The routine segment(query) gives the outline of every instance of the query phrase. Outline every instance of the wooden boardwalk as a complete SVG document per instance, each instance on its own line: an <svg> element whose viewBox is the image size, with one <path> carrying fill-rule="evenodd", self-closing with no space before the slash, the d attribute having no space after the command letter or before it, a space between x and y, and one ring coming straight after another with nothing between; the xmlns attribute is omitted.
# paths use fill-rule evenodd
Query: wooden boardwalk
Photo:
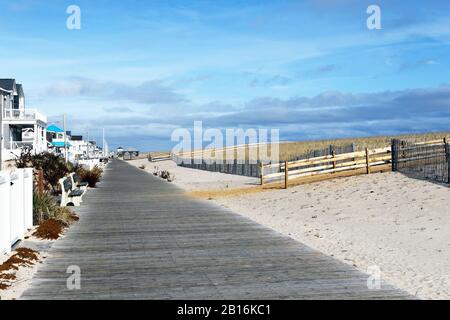
<svg viewBox="0 0 450 320"><path fill-rule="evenodd" d="M368 290L367 285L368 276L348 266L230 211L207 202L188 198L180 189L122 161L115 160L109 165L98 188L88 191L81 207L76 209L80 216L80 221L69 229L65 237L54 244L48 257L33 278L31 287L23 294L22 299L398 299L409 298L405 293L384 284L380 290ZM67 267L77 265L81 270L81 290L67 290Z"/></svg>

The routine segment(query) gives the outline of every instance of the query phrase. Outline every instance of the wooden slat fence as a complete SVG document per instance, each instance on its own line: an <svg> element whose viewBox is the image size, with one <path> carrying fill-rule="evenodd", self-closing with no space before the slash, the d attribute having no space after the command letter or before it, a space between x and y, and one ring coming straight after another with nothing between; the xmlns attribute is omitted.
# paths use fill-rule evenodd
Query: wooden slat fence
<svg viewBox="0 0 450 320"><path fill-rule="evenodd" d="M393 171L397 171L411 176L417 178L433 180L439 182L450 183L449 174L450 166L449 162L450 158L449 153L449 145L447 139L443 138L444 139L422 142L413 142L404 140L394 139L392 141L392 155Z"/></svg>
<svg viewBox="0 0 450 320"><path fill-rule="evenodd" d="M261 178L261 169L262 165L261 161L253 161L245 160L244 162L240 162L235 159L231 161L211 162L201 159L202 155L205 151L195 151L176 154L172 154L172 159L180 166L202 170L254 177ZM289 161L297 161L303 159L308 159L314 157L336 155L347 152L354 152L356 147L353 143L348 145L340 146L335 146L331 145L326 148L312 151L308 153L292 157ZM282 165L283 162L279 162L273 165L271 162L264 164L264 172L267 174L272 174L281 173ZM226 152L238 150L245 148L245 146L237 146L214 150L216 152ZM314 167L316 164L309 164L308 167ZM250 147L255 147L259 145L250 145Z"/></svg>
<svg viewBox="0 0 450 320"><path fill-rule="evenodd" d="M228 164L226 161L210 163L204 160L201 161L201 163L192 163L189 158L178 158L177 163L179 166L202 170L216 172L238 175L253 177L260 177L260 162L252 163L246 159L244 163L240 163L236 160Z"/></svg>
<svg viewBox="0 0 450 320"><path fill-rule="evenodd" d="M263 185L268 182L284 181L286 189L288 185L288 181L295 179L309 178L313 176L325 176L331 178L335 177L335 173L350 172L360 173L361 169L364 169L366 173L370 173L374 169L380 169L390 165L391 161L391 147L381 148L362 151L328 155L293 161L286 162L281 164L271 164L262 166L261 184ZM267 173L267 171L276 167L281 172L273 173Z"/></svg>
<svg viewBox="0 0 450 320"><path fill-rule="evenodd" d="M359 174L363 171L367 173L374 171L384 171L390 169L412 175L421 178L450 183L450 146L446 138L438 140L419 142L411 142L403 140L393 139L390 147L357 151L354 144L339 147L333 146L293 157L287 161L276 163L248 163L250 162L239 163L235 160L230 163L224 161L220 163L209 163L205 161L198 163L192 163L192 160L202 156L204 151L199 150L181 154L171 154L172 158L178 165L198 169L261 178L261 185L269 182L284 181L286 187L290 180L306 179L315 176L321 176L325 178L334 178L342 173L346 175ZM234 151L247 147L245 145L216 150L217 153L228 149ZM258 145L250 145L251 148Z"/></svg>

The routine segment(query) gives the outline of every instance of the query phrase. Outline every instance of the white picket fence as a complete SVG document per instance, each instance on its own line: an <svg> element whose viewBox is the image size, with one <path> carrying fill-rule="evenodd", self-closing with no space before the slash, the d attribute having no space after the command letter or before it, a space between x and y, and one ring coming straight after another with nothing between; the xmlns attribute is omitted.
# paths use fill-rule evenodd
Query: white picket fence
<svg viewBox="0 0 450 320"><path fill-rule="evenodd" d="M17 169L10 172L0 171L0 261L2 261L5 255L11 251L11 247L18 241L24 238L25 234L33 225L33 168Z"/></svg>

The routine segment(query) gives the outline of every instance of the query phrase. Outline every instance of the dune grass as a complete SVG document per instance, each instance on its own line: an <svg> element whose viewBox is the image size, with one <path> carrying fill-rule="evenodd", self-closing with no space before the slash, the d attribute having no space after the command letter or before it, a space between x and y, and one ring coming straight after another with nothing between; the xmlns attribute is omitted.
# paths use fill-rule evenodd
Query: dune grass
<svg viewBox="0 0 450 320"><path fill-rule="evenodd" d="M337 147L349 145L353 143L355 144L356 151L361 151L367 148L382 148L390 146L392 138L397 138L412 141L425 141L441 139L447 136L450 136L450 132L431 132L433 133L392 135L394 136L382 136L360 137L339 139L319 140L288 142L281 142L279 145L279 160L282 161L289 160L295 157L303 155L316 150L327 149L331 144ZM259 147L251 147L251 151L249 153L249 147L247 147L240 152L245 152L245 159L254 159L258 157ZM237 150L228 150L223 152L223 159L229 158L233 159L237 158ZM208 152L204 151L203 158L208 158L218 156L213 152ZM201 157L202 153L197 153L194 157ZM189 152L186 152L185 156L188 157L190 156ZM270 148L268 148L268 156L271 156L270 152Z"/></svg>
<svg viewBox="0 0 450 320"><path fill-rule="evenodd" d="M305 141L281 143L279 148L280 154L280 160L288 159L294 156L304 154L315 150L327 148L331 145L340 146L348 145L355 142L356 151L361 151L367 148L381 148L390 146L391 142L391 139L395 138L413 141L424 141L442 139L447 136L450 136L450 132L433 132L435 133L413 134L408 134L392 136L379 136L363 137L328 140Z"/></svg>

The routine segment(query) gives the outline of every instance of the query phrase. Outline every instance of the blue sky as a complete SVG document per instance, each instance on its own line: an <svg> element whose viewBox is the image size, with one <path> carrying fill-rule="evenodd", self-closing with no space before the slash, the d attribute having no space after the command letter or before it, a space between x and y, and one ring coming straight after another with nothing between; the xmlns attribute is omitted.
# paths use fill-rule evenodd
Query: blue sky
<svg viewBox="0 0 450 320"><path fill-rule="evenodd" d="M29 108L38 108L50 116L66 112L72 132L99 137L104 126L111 146L131 146L146 150L166 149L171 145L170 136L173 130L180 127L191 127L194 120L203 120L205 127L279 128L282 140L298 140L448 130L450 121L450 46L450 4L446 1L393 1L338 0L272 1L194 0L188 1L24 0L8 1L0 0L0 57L2 61L0 77L12 77L23 83ZM366 28L367 8L371 4L380 5L382 15L382 30L370 30ZM73 3L81 8L81 30L67 30L66 25L66 8Z"/></svg>

